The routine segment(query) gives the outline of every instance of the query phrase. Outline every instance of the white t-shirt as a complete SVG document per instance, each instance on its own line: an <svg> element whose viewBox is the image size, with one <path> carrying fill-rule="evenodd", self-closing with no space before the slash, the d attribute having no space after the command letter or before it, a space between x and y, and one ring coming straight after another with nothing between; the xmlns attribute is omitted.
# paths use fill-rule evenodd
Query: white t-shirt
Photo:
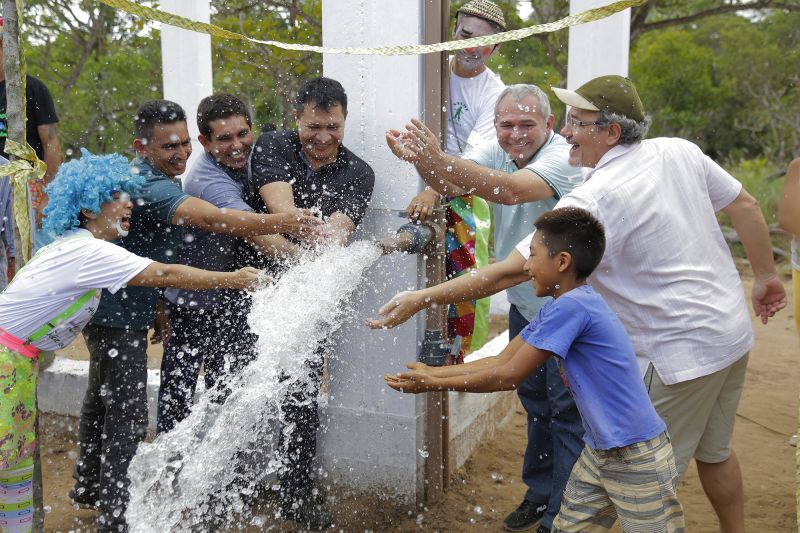
<svg viewBox="0 0 800 533"><path fill-rule="evenodd" d="M487 68L479 75L469 78L458 77L451 69L449 84L450 88L450 106L447 110L448 124L447 153L461 157L469 145L476 146L484 142L493 142L497 139L494 124L494 109L499 94L505 89L505 85L497 75Z"/></svg>
<svg viewBox="0 0 800 533"><path fill-rule="evenodd" d="M68 232L32 259L15 277L0 297L0 327L21 339L26 339L48 321L56 317L87 292L93 289L106 289L113 294L154 261L140 257L110 242L94 238L90 232L84 229L77 229ZM58 325L48 334L31 344L43 350L55 350L68 345L89 321L96 310L100 297L99 291L80 310Z"/></svg>
<svg viewBox="0 0 800 533"><path fill-rule="evenodd" d="M735 201L742 188L740 183L690 142L680 139L659 138L628 146L617 146L605 154L594 169L588 169L585 182L559 201L556 207L575 206L587 209L605 225L606 250L602 261L589 279L590 284L603 296L625 326L633 342L642 370L651 362L665 384L672 384L711 374L728 367L751 349L754 338L742 284L714 213ZM517 251L528 258L530 240L530 235L517 245Z"/></svg>

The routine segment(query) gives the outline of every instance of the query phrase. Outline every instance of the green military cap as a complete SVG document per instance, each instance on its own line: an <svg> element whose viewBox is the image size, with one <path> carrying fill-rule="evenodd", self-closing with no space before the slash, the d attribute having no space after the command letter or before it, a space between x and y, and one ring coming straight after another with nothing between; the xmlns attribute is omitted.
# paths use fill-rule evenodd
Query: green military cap
<svg viewBox="0 0 800 533"><path fill-rule="evenodd" d="M630 79L617 75L607 75L590 80L574 91L553 87L552 89L558 98L567 105L579 109L594 111L602 111L619 114L636 121L644 121L645 113L643 105L634 85Z"/></svg>

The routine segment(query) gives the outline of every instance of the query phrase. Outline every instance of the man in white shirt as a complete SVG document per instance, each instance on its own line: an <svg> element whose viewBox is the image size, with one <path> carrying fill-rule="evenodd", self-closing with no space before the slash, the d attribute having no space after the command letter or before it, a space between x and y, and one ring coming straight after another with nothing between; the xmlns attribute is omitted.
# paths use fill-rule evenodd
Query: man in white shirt
<svg viewBox="0 0 800 533"><path fill-rule="evenodd" d="M498 141L471 148L460 158L442 151L434 134L417 120L408 125L405 134L390 130L386 139L396 156L414 163L419 173L432 188L442 194L452 196L474 193L493 203L494 253L499 260L513 252L517 243L529 233L534 221L542 214L550 210L582 180L581 170L568 164L569 146L563 137L552 130L554 120L547 95L536 85L519 84L509 86L500 94L493 114ZM508 531L523 531L536 527L549 531L561 504L561 497L571 470L583 447L583 429L576 405L565 387L555 360L549 362L523 382L517 391L528 416L528 439L522 471L523 480L528 487L522 503L503 523ZM530 322L548 298L538 298L530 282L508 288L509 314L509 341L517 336Z"/></svg>
<svg viewBox="0 0 800 533"><path fill-rule="evenodd" d="M631 335L652 401L669 428L680 474L695 457L701 482L725 532L744 532L743 490L740 467L730 444L735 416L743 385L747 355L754 341L741 283L715 216L717 210L729 215L746 251L755 277L752 292L752 306L764 323L786 305L786 293L775 271L768 229L756 200L742 188L741 184L689 142L679 139L643 140L650 122L631 81L619 76L603 76L590 81L575 91L553 90L570 107L562 133L571 145L569 163L586 168L586 181L556 205L585 207L606 226L606 254L588 282L605 298ZM479 275L451 281L433 288L397 296L381 309L383 326L393 326L428 305L490 295L526 279L522 268L527 258L528 237L504 260L479 271Z"/></svg>

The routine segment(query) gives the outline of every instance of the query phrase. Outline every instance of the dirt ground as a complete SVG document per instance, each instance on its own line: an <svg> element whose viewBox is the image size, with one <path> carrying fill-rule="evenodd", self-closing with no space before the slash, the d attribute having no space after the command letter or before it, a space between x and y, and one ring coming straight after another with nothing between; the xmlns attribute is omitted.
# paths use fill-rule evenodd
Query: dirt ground
<svg viewBox="0 0 800 533"><path fill-rule="evenodd" d="M797 532L795 514L795 448L790 446L789 437L797 431L798 385L800 373L798 341L794 331L794 317L790 306L766 326L754 322L757 341L749 363L747 384L737 415L734 443L742 468L745 486L747 530L753 532ZM511 422L484 442L464 468L452 476L451 485L442 502L430 508L417 511L374 498L342 496L339 489L328 492L337 496L330 506L336 520L334 531L422 531L459 532L473 530L501 531L503 518L519 504L525 489L519 477L525 443L525 415L518 405ZM66 494L72 485L71 472L77 449L74 437L75 420L46 419L42 444L47 532L80 532L93 531L95 512L72 508ZM700 533L717 531L716 518L700 486L695 467L691 467L679 490L679 496L685 509L688 531ZM268 504L261 504L254 511L254 519L244 531L294 531L292 524L274 520Z"/></svg>

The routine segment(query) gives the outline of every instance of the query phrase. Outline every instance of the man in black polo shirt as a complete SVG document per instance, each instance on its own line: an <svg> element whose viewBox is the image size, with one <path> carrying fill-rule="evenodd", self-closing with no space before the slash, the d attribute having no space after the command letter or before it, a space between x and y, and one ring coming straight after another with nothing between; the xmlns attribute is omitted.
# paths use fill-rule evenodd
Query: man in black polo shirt
<svg viewBox="0 0 800 533"><path fill-rule="evenodd" d="M294 114L298 130L263 133L254 147L251 162L252 179L270 213L291 212L301 207L319 210L333 239L344 245L363 217L373 191L374 173L368 164L342 145L347 107L347 97L340 82L322 77L307 81L300 89L296 98ZM321 530L331 524L330 516L313 496L312 460L316 452L316 432L319 426L316 399L322 375L323 359L321 347L316 358L308 362L309 374L313 387L299 388L285 399L284 418L295 423L295 428L288 437L280 434L285 463L279 474L283 515L302 524L308 529Z"/></svg>

